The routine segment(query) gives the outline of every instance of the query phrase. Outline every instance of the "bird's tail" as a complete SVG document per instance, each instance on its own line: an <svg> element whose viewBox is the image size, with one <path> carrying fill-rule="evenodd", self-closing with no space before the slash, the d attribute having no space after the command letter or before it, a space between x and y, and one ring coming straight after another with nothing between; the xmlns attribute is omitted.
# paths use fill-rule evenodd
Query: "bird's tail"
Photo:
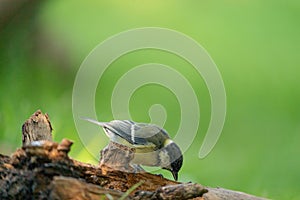
<svg viewBox="0 0 300 200"><path fill-rule="evenodd" d="M104 122L99 122L93 119L88 118L84 117L80 117L80 119L85 120L98 125L104 127L106 123Z"/></svg>

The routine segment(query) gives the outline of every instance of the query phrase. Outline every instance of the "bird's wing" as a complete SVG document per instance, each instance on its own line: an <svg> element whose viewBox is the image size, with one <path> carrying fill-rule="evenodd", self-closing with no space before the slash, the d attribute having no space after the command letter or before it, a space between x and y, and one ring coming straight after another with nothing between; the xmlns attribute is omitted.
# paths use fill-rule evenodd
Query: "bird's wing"
<svg viewBox="0 0 300 200"><path fill-rule="evenodd" d="M169 137L165 130L162 129L155 125L142 123L136 123L132 121L128 120L115 120L108 122L99 122L95 120L87 118L83 118L83 119L103 127L107 134L112 140L115 134L116 135L124 139L136 148L141 149L145 148L156 149L161 147L162 145L162 141L164 141L164 138L169 138ZM163 133L159 135L159 132ZM157 134L158 134L155 138L154 136Z"/></svg>
<svg viewBox="0 0 300 200"><path fill-rule="evenodd" d="M131 144L135 146L140 145L146 146L144 145L150 145L146 136L142 133L144 133L148 131L143 129L146 127L144 124L139 124L129 120L114 120L112 121L107 123L106 126L108 129L112 131L119 136L126 140Z"/></svg>

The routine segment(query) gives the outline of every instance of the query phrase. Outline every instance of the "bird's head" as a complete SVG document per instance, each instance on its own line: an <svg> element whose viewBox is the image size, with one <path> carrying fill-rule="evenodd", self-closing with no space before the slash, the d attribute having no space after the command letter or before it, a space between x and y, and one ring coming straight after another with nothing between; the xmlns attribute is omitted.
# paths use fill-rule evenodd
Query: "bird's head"
<svg viewBox="0 0 300 200"><path fill-rule="evenodd" d="M178 179L178 173L182 166L183 160L183 158L182 153L179 147L174 142L170 140L160 151L159 153L159 157L160 163L163 168L164 169L169 170L172 174L175 180L177 181Z"/></svg>

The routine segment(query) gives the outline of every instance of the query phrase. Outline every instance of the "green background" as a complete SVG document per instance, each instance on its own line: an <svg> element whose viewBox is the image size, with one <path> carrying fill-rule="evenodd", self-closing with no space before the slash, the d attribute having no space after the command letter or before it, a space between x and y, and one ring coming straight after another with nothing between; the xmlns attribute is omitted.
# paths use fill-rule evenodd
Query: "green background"
<svg viewBox="0 0 300 200"><path fill-rule="evenodd" d="M96 45L113 35L129 29L150 26L168 28L181 32L191 37L204 47L216 63L223 78L227 95L227 117L221 137L212 152L203 160L198 159L198 153L210 120L210 100L208 91L202 79L198 76L190 65L180 58L170 53L153 50L143 50L131 53L116 60L105 73L100 82L96 95L96 106L99 119L104 121L113 120L110 108L110 97L114 85L119 77L134 66L145 63L156 62L172 66L190 81L197 94L201 111L201 120L199 132L188 151L184 153L184 164L179 176L179 181L193 181L214 187L218 186L276 199L299 199L300 170L300 91L299 87L300 63L300 2L295 0L281 1L277 0L205 1L200 0L188 1L155 0L105 1L60 1L29 1L16 8L1 10L3 18L4 11L8 13L0 25L0 153L10 154L21 145L21 125L37 108L48 113L53 124L55 141L59 141L63 138L72 139L75 143L72 149L71 156L79 160L96 164L97 160L86 151L79 138L74 124L72 112L72 90L74 79L82 61ZM131 99L129 107L134 121L149 121L148 110L151 105L159 103L165 107L168 117L164 128L173 136L179 127L180 117L180 107L175 95L165 88L157 85L146 85L135 92ZM100 131L103 141L94 141L92 149L97 152L107 144L107 137ZM166 177L171 178L170 172L157 171L154 173L163 173Z"/></svg>

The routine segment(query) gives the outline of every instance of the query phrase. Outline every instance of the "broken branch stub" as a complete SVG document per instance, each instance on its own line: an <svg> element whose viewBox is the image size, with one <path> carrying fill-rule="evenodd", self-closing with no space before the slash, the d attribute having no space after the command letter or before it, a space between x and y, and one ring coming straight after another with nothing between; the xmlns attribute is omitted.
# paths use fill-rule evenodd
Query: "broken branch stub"
<svg viewBox="0 0 300 200"><path fill-rule="evenodd" d="M28 145L32 142L35 141L42 141L40 140L52 141L52 127L48 114L44 114L40 111L42 110L38 110L27 120L26 120L22 127L22 144L23 146Z"/></svg>

